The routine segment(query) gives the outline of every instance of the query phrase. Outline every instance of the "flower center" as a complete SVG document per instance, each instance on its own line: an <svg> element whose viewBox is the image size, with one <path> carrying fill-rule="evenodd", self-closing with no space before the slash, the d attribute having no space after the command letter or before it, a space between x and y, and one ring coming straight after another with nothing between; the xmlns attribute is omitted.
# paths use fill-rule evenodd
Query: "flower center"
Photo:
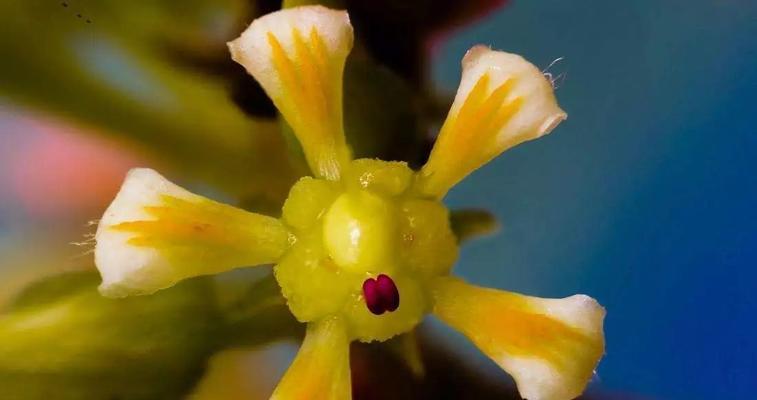
<svg viewBox="0 0 757 400"><path fill-rule="evenodd" d="M375 279L371 278L364 281L363 286L363 293L367 307L374 315L380 315L387 311L390 312L395 311L399 306L400 299L399 292L395 283L389 276L382 274Z"/></svg>
<svg viewBox="0 0 757 400"><path fill-rule="evenodd" d="M293 243L274 268L275 276L290 309L298 320L305 322L316 321L332 315L345 319L350 336L361 341L385 340L412 329L430 309L429 282L436 277L448 274L457 256L457 241L450 228L448 211L440 201L420 197L408 189L414 180L412 169L401 163L362 159L353 161L340 182L304 177L294 185L284 206L282 215L294 238Z"/></svg>
<svg viewBox="0 0 757 400"><path fill-rule="evenodd" d="M324 217L323 233L324 243L329 255L339 267L349 272L362 273L373 271L378 272L393 264L394 250L392 244L395 240L394 227L396 219L389 201L367 191L362 190L354 193L343 193L333 203Z"/></svg>

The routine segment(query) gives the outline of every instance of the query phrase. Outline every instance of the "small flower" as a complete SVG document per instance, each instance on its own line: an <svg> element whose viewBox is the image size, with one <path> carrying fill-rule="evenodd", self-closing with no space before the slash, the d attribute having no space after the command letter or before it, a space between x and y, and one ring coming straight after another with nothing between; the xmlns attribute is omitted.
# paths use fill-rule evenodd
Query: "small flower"
<svg viewBox="0 0 757 400"><path fill-rule="evenodd" d="M582 393L604 351L603 324L604 310L595 300L581 294L563 299L544 299L473 286L449 275L459 251L442 198L452 186L508 148L548 133L567 116L557 105L551 85L537 68L518 56L476 45L464 57L462 80L455 99L427 163L416 173L404 163L351 158L342 125L342 72L354 38L347 13L314 5L278 11L255 20L241 36L229 44L233 58L258 80L291 127L302 146L314 177L302 177L291 189L279 219L248 212L201 197L176 186L150 169L131 170L119 194L105 213L97 230L96 263L103 278L100 291L108 297L151 293L189 277L217 273L237 267L274 264L274 274L293 315L309 327L299 353L273 394L273 399L350 398L349 342L382 340L412 330L430 312L457 329L515 378L521 395L529 399L570 399Z"/></svg>

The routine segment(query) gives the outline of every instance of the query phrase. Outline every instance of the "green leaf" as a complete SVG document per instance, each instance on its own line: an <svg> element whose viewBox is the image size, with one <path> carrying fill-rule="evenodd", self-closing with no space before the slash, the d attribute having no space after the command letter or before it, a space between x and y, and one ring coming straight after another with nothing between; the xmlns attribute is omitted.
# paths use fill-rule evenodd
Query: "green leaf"
<svg viewBox="0 0 757 400"><path fill-rule="evenodd" d="M93 272L67 274L43 280L27 288L0 317L0 384L4 399L136 399L177 398L190 389L202 372L207 358L217 347L218 337L216 333L220 319L209 280L205 278L191 280L153 295L116 300L101 297L96 289L100 277Z"/></svg>
<svg viewBox="0 0 757 400"><path fill-rule="evenodd" d="M450 216L451 227L457 238L460 244L469 240L495 233L501 227L495 216L490 211L479 209L460 209L451 211Z"/></svg>

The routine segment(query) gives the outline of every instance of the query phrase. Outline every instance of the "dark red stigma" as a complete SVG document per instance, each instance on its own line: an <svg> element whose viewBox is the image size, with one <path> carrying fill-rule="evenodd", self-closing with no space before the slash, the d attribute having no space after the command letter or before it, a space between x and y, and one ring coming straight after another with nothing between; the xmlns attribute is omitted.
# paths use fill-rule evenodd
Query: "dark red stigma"
<svg viewBox="0 0 757 400"><path fill-rule="evenodd" d="M375 315L380 315L387 311L390 312L394 311L398 308L400 300L399 292L397 287L393 280L387 275L381 274L376 279L370 278L363 282L363 292L368 309Z"/></svg>

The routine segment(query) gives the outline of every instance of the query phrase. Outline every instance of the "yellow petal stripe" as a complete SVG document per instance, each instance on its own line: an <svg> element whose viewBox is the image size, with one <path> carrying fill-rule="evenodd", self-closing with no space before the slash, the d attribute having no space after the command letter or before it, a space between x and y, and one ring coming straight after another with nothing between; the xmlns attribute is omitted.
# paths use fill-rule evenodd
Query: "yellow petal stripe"
<svg viewBox="0 0 757 400"><path fill-rule="evenodd" d="M95 262L103 278L100 289L103 294L116 297L134 294L144 294L168 287L180 280L195 276L216 273L238 267L274 263L288 246L288 231L279 220L228 206L191 193L167 180L156 172L148 169L136 169L130 171L120 191L101 219L96 235Z"/></svg>
<svg viewBox="0 0 757 400"><path fill-rule="evenodd" d="M550 84L537 68L518 56L502 52L495 52L479 45L470 50L463 61L463 77L454 102L427 163L421 171L418 186L421 192L434 197L442 197L454 185L470 173L507 149L529 139L533 139L547 133L566 117L557 105Z"/></svg>
<svg viewBox="0 0 757 400"><path fill-rule="evenodd" d="M592 376L593 371L604 352L604 342L602 330L604 311L593 299L578 295L563 299L543 299L469 285L455 278L439 278L434 285L435 300L434 313L445 322L463 333L486 354L514 377L522 396L529 399L572 399L580 394Z"/></svg>
<svg viewBox="0 0 757 400"><path fill-rule="evenodd" d="M343 130L342 101L343 82L342 77L346 58L352 45L352 30L346 13L317 6L306 6L275 12L255 20L240 38L228 44L233 58L247 69L266 91L291 127L301 144L308 162L315 175L326 179L337 180L350 157Z"/></svg>
<svg viewBox="0 0 757 400"><path fill-rule="evenodd" d="M305 339L294 361L285 374L272 395L271 400L346 400L351 399L351 380L349 360L349 341L343 323L339 320L332 317L321 321L309 324Z"/></svg>
<svg viewBox="0 0 757 400"><path fill-rule="evenodd" d="M190 200L164 195L161 199L161 205L144 207L145 212L153 219L137 221L129 221L114 225L110 229L132 234L127 243L131 245L156 249L188 272L209 274L234 267L272 263L283 253L286 243L286 231L277 219L252 213L200 197Z"/></svg>

